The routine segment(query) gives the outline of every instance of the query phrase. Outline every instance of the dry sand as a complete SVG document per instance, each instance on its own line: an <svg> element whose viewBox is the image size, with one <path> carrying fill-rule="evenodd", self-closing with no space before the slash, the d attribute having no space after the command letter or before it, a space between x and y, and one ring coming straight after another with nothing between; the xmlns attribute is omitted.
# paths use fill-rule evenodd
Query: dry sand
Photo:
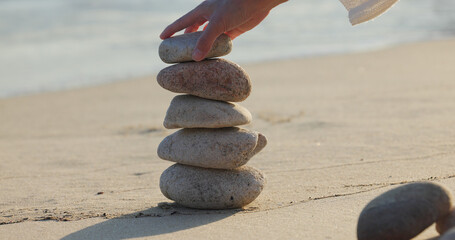
<svg viewBox="0 0 455 240"><path fill-rule="evenodd" d="M154 77L139 79L83 89L0 100L0 225L0 239L120 239L137 238L188 239L355 239L357 217L365 204L379 194L402 183L423 180L439 182L455 190L455 40L410 44L374 52L265 63L244 66L253 81L253 94L242 104L253 113L253 123L245 127L262 132L269 140L268 146L248 163L264 171L268 178L268 184L260 197L243 210L213 211L198 211L174 206L160 193L158 182L161 172L173 163L157 158L156 150L160 141L173 131L163 129L162 122L167 108L174 94L160 88ZM417 238L425 239L437 236L433 226Z"/></svg>

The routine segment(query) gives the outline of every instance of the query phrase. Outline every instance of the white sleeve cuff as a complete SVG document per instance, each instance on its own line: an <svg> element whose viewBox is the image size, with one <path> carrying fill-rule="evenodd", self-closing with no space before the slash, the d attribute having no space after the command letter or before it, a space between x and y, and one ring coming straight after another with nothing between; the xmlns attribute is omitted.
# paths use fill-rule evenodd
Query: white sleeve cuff
<svg viewBox="0 0 455 240"><path fill-rule="evenodd" d="M340 0L341 2L349 12L349 19L352 25L355 25L372 19L380 15L386 11L395 4L399 0Z"/></svg>

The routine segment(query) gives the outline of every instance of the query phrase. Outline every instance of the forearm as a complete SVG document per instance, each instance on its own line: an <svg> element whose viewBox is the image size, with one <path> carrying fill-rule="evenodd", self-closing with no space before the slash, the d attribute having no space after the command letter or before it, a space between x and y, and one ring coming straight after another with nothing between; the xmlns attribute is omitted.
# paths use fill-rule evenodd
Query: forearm
<svg viewBox="0 0 455 240"><path fill-rule="evenodd" d="M243 8L243 10L248 9L247 11L253 12L254 11L269 11L281 4L288 1L289 0L224 0L227 1L231 4L237 6L239 6L239 8ZM252 7L253 8L255 9L253 11Z"/></svg>

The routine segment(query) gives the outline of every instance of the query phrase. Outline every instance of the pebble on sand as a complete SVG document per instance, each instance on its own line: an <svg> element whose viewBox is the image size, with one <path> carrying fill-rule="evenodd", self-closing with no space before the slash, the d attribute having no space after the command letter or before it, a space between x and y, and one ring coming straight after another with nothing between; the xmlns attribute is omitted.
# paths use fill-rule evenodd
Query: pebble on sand
<svg viewBox="0 0 455 240"><path fill-rule="evenodd" d="M267 143L266 137L260 133L235 127L230 128L210 129L206 128L182 129L166 137L158 146L158 156L163 159L183 164L207 168L230 169L234 169L247 163L249 159L265 147Z"/></svg>
<svg viewBox="0 0 455 240"><path fill-rule="evenodd" d="M451 196L449 191L440 185L428 182L421 182L417 183L413 183L401 186L386 192L375 198L364 208L359 217L357 229L357 235L359 240L377 240L381 239L398 240L411 239L417 235L442 217L448 214L451 208Z"/></svg>
<svg viewBox="0 0 455 240"><path fill-rule="evenodd" d="M199 62L190 62L173 65L163 69L157 74L157 80L161 87L175 93L185 93L209 99L222 101L239 102L245 100L249 95L251 91L251 82L249 77L245 71L238 65L229 61L222 59L212 59Z"/></svg>
<svg viewBox="0 0 455 240"><path fill-rule="evenodd" d="M210 169L196 167L178 164L174 164L163 172L160 179L160 189L165 196L181 205L192 208L203 209L223 209L240 208L248 204L257 198L261 192L266 181L264 175L258 170L252 167L244 166L232 170Z"/></svg>
<svg viewBox="0 0 455 240"><path fill-rule="evenodd" d="M192 54L197 42L199 38L202 34L202 32L196 32L192 33L189 33L176 36L163 40L159 47L159 55L162 61L166 63L178 63L183 62L192 61ZM230 53L232 49L232 42L229 36L224 33L217 38L208 54L206 58L220 57L226 55Z"/></svg>
<svg viewBox="0 0 455 240"><path fill-rule="evenodd" d="M178 95L172 100L165 117L164 126L169 129L180 128L218 128L231 127L250 123L252 119L251 113L245 108L235 103L226 102L206 99L190 95Z"/></svg>
<svg viewBox="0 0 455 240"><path fill-rule="evenodd" d="M455 209L451 209L453 210L447 215L438 220L436 224L436 229L441 235L448 231L450 229L455 228Z"/></svg>
<svg viewBox="0 0 455 240"><path fill-rule="evenodd" d="M439 238L437 239L440 240L455 240L455 227L450 229Z"/></svg>

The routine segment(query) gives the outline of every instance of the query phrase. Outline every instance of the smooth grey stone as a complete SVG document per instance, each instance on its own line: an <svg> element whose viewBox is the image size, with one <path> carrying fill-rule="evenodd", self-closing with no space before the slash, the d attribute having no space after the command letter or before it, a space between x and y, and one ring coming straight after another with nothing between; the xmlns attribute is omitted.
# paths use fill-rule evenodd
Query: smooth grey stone
<svg viewBox="0 0 455 240"><path fill-rule="evenodd" d="M224 102L222 101L211 100L189 95L181 95L174 97L167 111L164 122L164 126L169 129L180 128L216 128L231 127L250 123L252 119L251 113L245 108L235 103Z"/></svg>
<svg viewBox="0 0 455 240"><path fill-rule="evenodd" d="M159 55L162 61L166 63L178 63L182 62L193 61L192 54L195 48L197 42L199 38L202 34L202 30L198 32L190 33L179 35L163 40L159 47ZM229 36L225 34L221 34L215 41L213 45L206 58L210 58L224 56L230 53L232 49L232 42Z"/></svg>
<svg viewBox="0 0 455 240"><path fill-rule="evenodd" d="M158 151L158 156L163 159L183 164L207 168L228 169L236 168L247 163L249 159L265 147L267 143L266 137L260 133L234 127L229 128L211 129L204 128L186 129L182 129L168 136L159 144Z"/></svg>
<svg viewBox="0 0 455 240"><path fill-rule="evenodd" d="M448 214L451 208L451 196L449 191L442 186L431 182L418 182L404 185L391 190L384 193L374 199L364 208L359 217L357 229L357 235L359 240L377 240L381 239L396 240L407 240L416 236L439 219Z"/></svg>
<svg viewBox="0 0 455 240"><path fill-rule="evenodd" d="M438 220L436 224L436 229L441 235L448 231L450 229L455 228L455 209L451 209L453 210L447 215Z"/></svg>
<svg viewBox="0 0 455 240"><path fill-rule="evenodd" d="M438 240L455 240L455 227L448 230L448 231L441 236Z"/></svg>
<svg viewBox="0 0 455 240"><path fill-rule="evenodd" d="M190 62L173 65L165 68L160 71L157 76L157 80L160 86L172 92L179 93L186 93L208 99L233 102L239 102L245 100L249 95L251 91L251 82L249 77L245 71L238 65L232 62L222 59L212 59L199 62Z"/></svg>
<svg viewBox="0 0 455 240"><path fill-rule="evenodd" d="M202 168L178 164L174 164L163 172L160 179L160 187L161 191L165 196L181 205L192 208L203 209L223 209L240 208L254 201L260 194L266 182L264 175L258 170L252 167L244 166L232 170L210 169Z"/></svg>

